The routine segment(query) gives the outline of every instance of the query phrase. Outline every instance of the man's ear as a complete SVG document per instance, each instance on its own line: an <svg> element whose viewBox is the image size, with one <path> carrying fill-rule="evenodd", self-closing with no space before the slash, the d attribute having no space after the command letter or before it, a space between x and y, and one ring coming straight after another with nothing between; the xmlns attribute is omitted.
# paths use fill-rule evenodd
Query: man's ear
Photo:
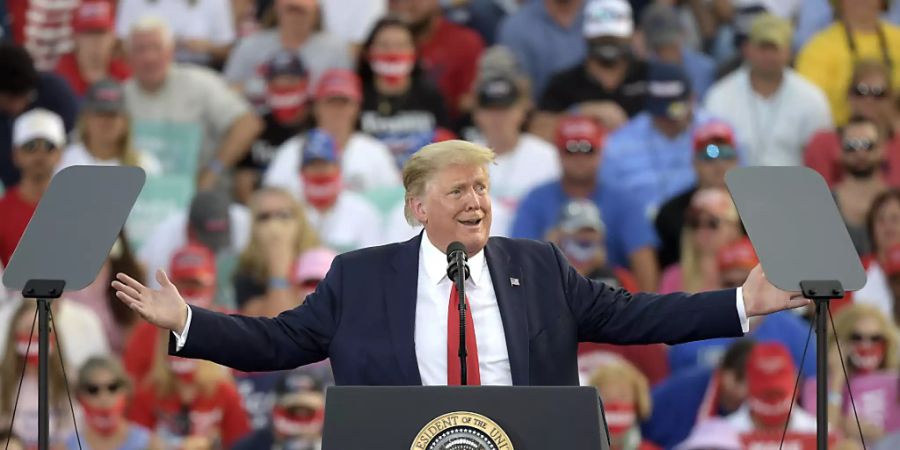
<svg viewBox="0 0 900 450"><path fill-rule="evenodd" d="M424 203L420 197L410 197L408 201L411 212L412 211L413 215L417 221L423 225L427 224L427 213L426 208Z"/></svg>

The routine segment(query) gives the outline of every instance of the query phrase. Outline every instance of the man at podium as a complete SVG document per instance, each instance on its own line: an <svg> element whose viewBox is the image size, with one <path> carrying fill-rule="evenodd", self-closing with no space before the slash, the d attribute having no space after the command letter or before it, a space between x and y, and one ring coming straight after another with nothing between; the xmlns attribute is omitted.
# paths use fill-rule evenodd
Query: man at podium
<svg viewBox="0 0 900 450"><path fill-rule="evenodd" d="M151 323L172 331L168 352L177 356L207 359L245 372L288 369L330 358L337 385L460 385L459 336L459 316L451 300L456 292L447 276L446 248L456 240L465 245L470 275L465 282L467 308L466 333L468 385L578 385L576 351L578 342L604 342L617 344L676 343L718 337L739 336L748 331L748 318L809 303L798 294L779 290L768 282L758 265L740 288L692 294L632 294L580 276L554 244L488 236L491 223L490 184L487 167L495 159L491 149L463 141L447 141L426 146L409 159L403 170L406 219L425 225L422 233L408 241L338 255L325 278L303 304L274 318L253 318L218 313L188 305L162 271L155 274L162 288L153 290L121 273L113 283L118 297ZM571 142L587 154L601 150L583 142ZM273 287L286 287L285 280L272 279Z"/></svg>

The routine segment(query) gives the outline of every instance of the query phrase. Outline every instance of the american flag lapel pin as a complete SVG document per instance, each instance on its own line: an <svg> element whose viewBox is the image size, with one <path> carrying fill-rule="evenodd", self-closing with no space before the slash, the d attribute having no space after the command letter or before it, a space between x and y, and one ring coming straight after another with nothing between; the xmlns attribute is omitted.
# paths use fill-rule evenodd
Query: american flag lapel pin
<svg viewBox="0 0 900 450"><path fill-rule="evenodd" d="M520 282L518 278L511 277L509 280L510 280L511 287L512 286L519 286L520 284Z"/></svg>

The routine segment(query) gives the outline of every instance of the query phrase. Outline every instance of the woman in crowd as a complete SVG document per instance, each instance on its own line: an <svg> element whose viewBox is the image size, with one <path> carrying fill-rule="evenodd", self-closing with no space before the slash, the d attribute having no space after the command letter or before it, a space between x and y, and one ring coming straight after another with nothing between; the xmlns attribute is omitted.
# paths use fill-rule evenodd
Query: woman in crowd
<svg viewBox="0 0 900 450"><path fill-rule="evenodd" d="M124 92L120 84L110 80L104 80L92 85L86 95L77 126L79 141L72 144L64 151L57 167L57 171L73 165L121 165L141 167L150 174L159 174L161 170L160 162L148 154L139 152L133 147L132 138L131 121L124 102Z"/></svg>
<svg viewBox="0 0 900 450"><path fill-rule="evenodd" d="M250 242L240 258L234 280L237 291L247 291L246 285L258 286L265 290L265 295L250 299L246 303L238 305L242 313L250 315L272 316L298 305L298 299L293 295L289 279L294 263L303 252L316 246L319 240L316 234L309 225L302 208L287 191L279 188L265 187L256 192L250 202L253 219Z"/></svg>
<svg viewBox="0 0 900 450"><path fill-rule="evenodd" d="M73 433L66 439L65 450L72 450L86 448L98 450L104 449L117 450L143 450L149 448L157 448L158 443L151 443L151 434L146 428L129 422L125 417L125 413L131 393L131 384L122 367L115 359L104 357L92 357L79 369L77 383L77 398L83 414L83 423L87 426L80 429L81 435L80 445L77 435Z"/></svg>
<svg viewBox="0 0 900 450"><path fill-rule="evenodd" d="M208 361L179 358L167 354L169 333L159 333L159 340L155 347L154 362L150 374L137 390L128 412L128 419L151 430L164 448L182 448L195 450L228 449L249 431L249 421L241 402L241 398L228 369Z"/></svg>
<svg viewBox="0 0 900 450"><path fill-rule="evenodd" d="M866 218L866 226L870 240L872 253L862 258L863 264L866 269L867 280L863 288L853 293L854 302L874 305L889 317L894 317L894 300L884 268L888 255L888 250L894 246L900 243L900 189L890 189L875 198Z"/></svg>
<svg viewBox="0 0 900 450"><path fill-rule="evenodd" d="M696 292L720 288L717 257L719 249L742 236L742 230L737 211L727 192L720 189L703 189L693 195L682 232L680 262L667 268L662 277L660 292L666 293L678 291Z"/></svg>
<svg viewBox="0 0 900 450"><path fill-rule="evenodd" d="M609 435L611 450L650 450L658 448L641 437L640 422L650 417L652 406L649 385L645 376L629 362L622 360L613 360L599 366L590 377L590 384L598 389L603 404Z"/></svg>
<svg viewBox="0 0 900 450"><path fill-rule="evenodd" d="M12 316L7 335L0 372L0 424L9 425L14 404L18 400L12 431L24 441L27 448L36 448L38 440L38 336L35 318L36 302L26 301L21 303ZM50 418L49 427L51 445L61 444L73 427L73 418L67 401L65 381L53 330L51 330L50 343L48 385L49 390ZM20 378L22 378L21 388L18 388Z"/></svg>
<svg viewBox="0 0 900 450"><path fill-rule="evenodd" d="M398 19L388 17L377 22L366 40L360 53L358 68L363 85L363 99L360 129L384 142L392 152L398 166L401 167L408 157L422 146L435 140L436 130L450 128L444 101L436 87L428 80L417 61L414 37L408 25Z"/></svg>

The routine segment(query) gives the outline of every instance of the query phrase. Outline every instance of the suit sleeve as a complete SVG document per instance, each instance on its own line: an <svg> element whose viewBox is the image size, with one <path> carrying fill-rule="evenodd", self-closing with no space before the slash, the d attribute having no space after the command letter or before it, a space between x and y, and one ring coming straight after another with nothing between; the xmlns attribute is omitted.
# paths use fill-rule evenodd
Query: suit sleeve
<svg viewBox="0 0 900 450"><path fill-rule="evenodd" d="M557 246L551 244L561 272L567 301L577 325L579 341L619 344L643 344L662 343L673 344L719 337L735 337L743 335L739 316L735 303L735 289L695 294L674 293L665 295L645 293L632 294L624 290L612 288L603 283L590 280L579 274L567 261Z"/></svg>
<svg viewBox="0 0 900 450"><path fill-rule="evenodd" d="M219 313L192 306L193 314L189 336L183 348L175 353L176 338L172 336L169 341L169 354L183 357L204 359L245 372L285 370L327 359L331 342L337 328L341 309L341 258L337 257L315 293L309 295L302 305L282 313L274 318L249 317Z"/></svg>

